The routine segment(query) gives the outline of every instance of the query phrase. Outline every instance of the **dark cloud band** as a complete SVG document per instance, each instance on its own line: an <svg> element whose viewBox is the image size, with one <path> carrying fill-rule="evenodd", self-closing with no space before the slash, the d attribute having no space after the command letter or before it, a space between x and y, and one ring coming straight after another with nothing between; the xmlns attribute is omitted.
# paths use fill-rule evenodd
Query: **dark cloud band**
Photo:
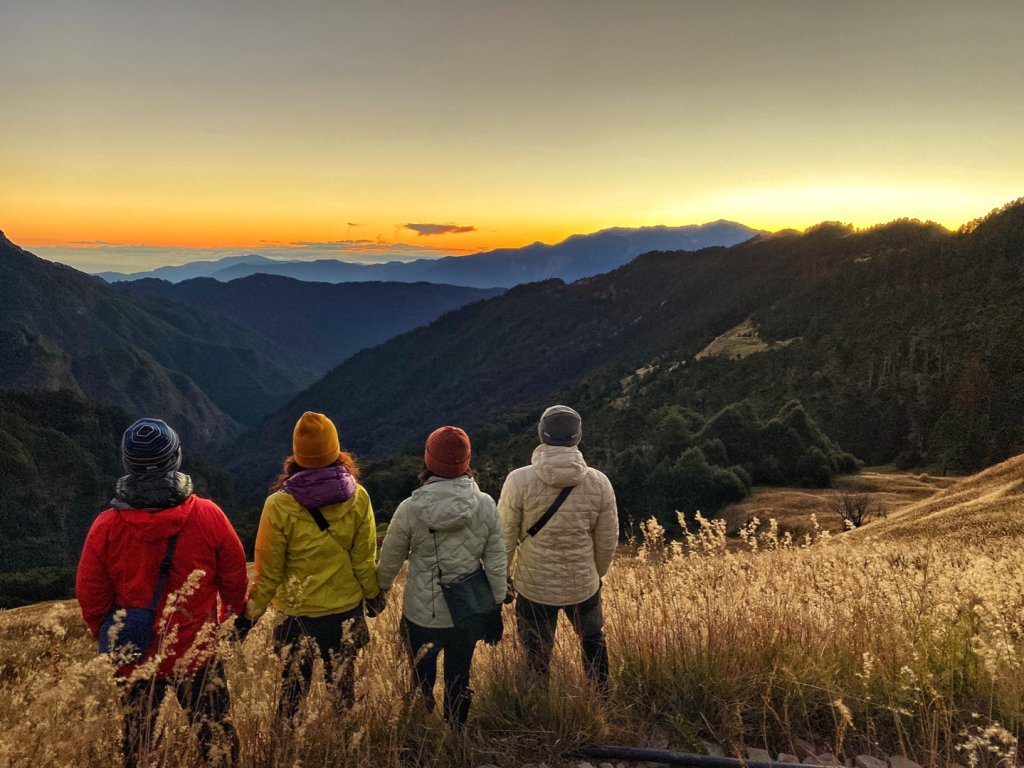
<svg viewBox="0 0 1024 768"><path fill-rule="evenodd" d="M435 224L407 223L403 227L417 232L419 236L423 236L449 234L459 234L477 231L475 226L461 226L449 224Z"/></svg>

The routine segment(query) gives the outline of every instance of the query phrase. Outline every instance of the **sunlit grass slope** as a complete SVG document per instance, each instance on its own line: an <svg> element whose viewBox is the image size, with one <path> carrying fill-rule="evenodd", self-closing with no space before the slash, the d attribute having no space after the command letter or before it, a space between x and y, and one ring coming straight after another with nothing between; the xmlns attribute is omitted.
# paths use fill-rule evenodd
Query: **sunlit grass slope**
<svg viewBox="0 0 1024 768"><path fill-rule="evenodd" d="M337 715L320 685L291 727L275 726L272 716L280 671L271 649L269 622L261 622L243 645L223 644L245 765L451 766L566 762L573 747L585 742L664 745L683 750L699 749L702 738L717 741L736 754L745 745L795 753L798 737L849 760L860 754L904 754L925 765L1012 763L1024 722L1024 456L951 484L898 474L875 480L875 492L903 499L900 506L855 532L831 533L811 522L805 536L795 537L751 517L736 545L725 536L723 522L706 523L685 542L666 542L651 525L641 546L622 553L605 582L607 628L612 656L613 694L605 707L588 687L569 628L562 626L555 673L548 690L531 690L519 676L520 651L511 632L498 648L482 648L474 667L475 700L469 725L461 737L452 737L440 719L406 697L409 684L398 628L400 594L372 625L374 640L359 659L359 698L353 711ZM0 766L108 765L117 755L120 722L110 667L96 657L72 602L0 612ZM166 707L152 765L196 766L198 755L176 705Z"/></svg>

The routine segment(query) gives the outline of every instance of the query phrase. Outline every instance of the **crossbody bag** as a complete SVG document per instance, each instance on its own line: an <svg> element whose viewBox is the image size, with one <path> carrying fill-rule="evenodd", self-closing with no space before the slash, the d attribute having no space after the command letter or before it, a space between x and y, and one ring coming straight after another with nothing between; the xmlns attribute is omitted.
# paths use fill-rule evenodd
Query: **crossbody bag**
<svg viewBox="0 0 1024 768"><path fill-rule="evenodd" d="M157 608L169 575L178 538L178 533L169 538L164 557L161 563L158 581L149 606L144 608L137 607L121 608L116 606L101 624L98 639L99 653L112 655L120 662L133 665L143 657L152 639L154 621Z"/></svg>

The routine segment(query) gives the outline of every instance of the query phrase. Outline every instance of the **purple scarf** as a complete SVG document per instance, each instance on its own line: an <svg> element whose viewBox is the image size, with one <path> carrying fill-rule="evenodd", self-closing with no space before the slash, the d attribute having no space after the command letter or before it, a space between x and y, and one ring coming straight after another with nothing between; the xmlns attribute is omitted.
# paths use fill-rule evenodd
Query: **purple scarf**
<svg viewBox="0 0 1024 768"><path fill-rule="evenodd" d="M323 468L299 471L284 482L283 490L293 496L298 503L306 508L318 508L347 501L355 495L357 485L355 479L341 465L333 465Z"/></svg>

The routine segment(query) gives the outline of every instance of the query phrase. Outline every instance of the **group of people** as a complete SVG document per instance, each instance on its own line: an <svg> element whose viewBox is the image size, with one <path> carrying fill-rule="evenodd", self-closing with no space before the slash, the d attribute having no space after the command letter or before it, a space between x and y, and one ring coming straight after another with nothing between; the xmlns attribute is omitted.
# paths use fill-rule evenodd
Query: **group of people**
<svg viewBox="0 0 1024 768"><path fill-rule="evenodd" d="M371 640L368 622L387 608L386 596L407 561L400 631L409 657L413 685L428 710L434 710L438 655L444 652L443 715L454 728L466 722L471 702L470 671L477 642L498 643L503 635L502 604L512 602L527 671L539 683L548 678L559 612L565 612L580 639L586 673L603 696L609 691L609 661L603 626L601 582L612 560L618 538L617 507L611 483L603 473L587 465L578 447L583 431L578 412L558 404L544 411L530 464L508 474L497 503L475 483L470 437L459 427L441 426L426 439L419 487L396 508L378 553L375 515L355 457L342 449L335 424L323 414L306 411L294 426L292 450L264 505L255 544L253 580L249 582L243 545L219 506L194 494L191 479L181 471L181 442L172 428L159 419L140 419L124 432L121 449L125 475L118 480L111 506L96 518L86 538L77 573L76 592L85 621L105 652L136 651L117 658L126 701L123 749L129 767L148 744L161 701L173 692L194 725L207 760L231 764L237 759L238 739L228 717L230 702L222 663L216 658L217 627L232 617L242 638L272 604L284 617L273 629L277 646L285 661L278 716L293 717L311 681L316 659L323 659L326 683L339 709L355 702L357 654ZM132 623L145 625L135 648L124 643ZM474 582L476 594L471 611L463 599Z"/></svg>

